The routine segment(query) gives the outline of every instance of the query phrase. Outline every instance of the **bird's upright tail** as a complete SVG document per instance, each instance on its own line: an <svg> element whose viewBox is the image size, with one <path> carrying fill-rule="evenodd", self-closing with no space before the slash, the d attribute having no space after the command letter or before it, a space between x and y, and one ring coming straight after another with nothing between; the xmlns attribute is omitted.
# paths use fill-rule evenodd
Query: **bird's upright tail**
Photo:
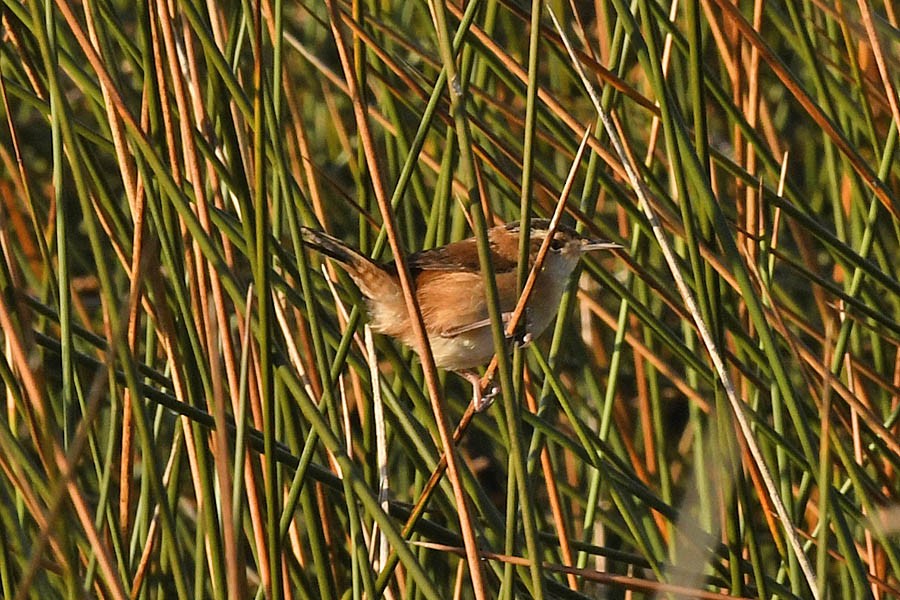
<svg viewBox="0 0 900 600"><path fill-rule="evenodd" d="M354 266L361 263L373 263L370 259L354 249L348 246L340 240L324 232L305 227L301 227L301 233L303 241L305 244L323 254L339 262L349 266Z"/></svg>
<svg viewBox="0 0 900 600"><path fill-rule="evenodd" d="M324 232L307 228L301 226L301 233L303 241L306 245L331 258L338 262L351 277L366 298L378 298L393 291L398 285L387 269L338 239Z"/></svg>

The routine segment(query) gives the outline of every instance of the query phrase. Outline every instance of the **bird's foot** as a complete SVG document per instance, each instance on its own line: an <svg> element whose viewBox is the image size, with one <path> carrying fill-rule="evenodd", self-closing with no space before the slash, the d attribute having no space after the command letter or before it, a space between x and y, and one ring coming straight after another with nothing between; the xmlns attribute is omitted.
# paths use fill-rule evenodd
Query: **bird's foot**
<svg viewBox="0 0 900 600"><path fill-rule="evenodd" d="M475 412L482 412L488 409L494 402L500 391L499 387L492 384L489 391L488 389L484 394L478 392L481 390L476 390L473 394L473 405Z"/></svg>
<svg viewBox="0 0 900 600"><path fill-rule="evenodd" d="M499 387L491 383L488 390L483 389L481 378L475 371L460 371L459 374L465 378L473 387L473 395L472 404L475 412L482 412L491 406L498 395L500 391Z"/></svg>
<svg viewBox="0 0 900 600"><path fill-rule="evenodd" d="M526 306L524 313L515 330L512 334L507 336L507 340L511 342L517 347L525 347L533 341L533 337L531 331L531 311L530 307ZM504 313L504 321L507 322L513 313Z"/></svg>

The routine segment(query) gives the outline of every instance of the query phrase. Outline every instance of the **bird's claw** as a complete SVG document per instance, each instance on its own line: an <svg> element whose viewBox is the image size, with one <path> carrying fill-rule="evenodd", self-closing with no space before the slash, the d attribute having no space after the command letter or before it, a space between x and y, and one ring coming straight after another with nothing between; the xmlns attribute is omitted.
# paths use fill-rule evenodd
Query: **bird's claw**
<svg viewBox="0 0 900 600"><path fill-rule="evenodd" d="M481 378L476 372L467 370L457 372L462 376L473 386L473 394L472 405L475 412L482 412L491 406L498 395L500 391L499 387L491 384L490 389L485 393L482 392L482 383Z"/></svg>
<svg viewBox="0 0 900 600"><path fill-rule="evenodd" d="M507 340L510 341L518 347L525 347L533 341L533 336L531 332L531 308L526 306L523 317L519 322L518 325L513 333L507 336Z"/></svg>
<svg viewBox="0 0 900 600"><path fill-rule="evenodd" d="M488 392L481 395L479 387L481 386L476 386L473 396L473 405L474 411L479 413L488 409L494 402L500 391L499 387L493 384Z"/></svg>

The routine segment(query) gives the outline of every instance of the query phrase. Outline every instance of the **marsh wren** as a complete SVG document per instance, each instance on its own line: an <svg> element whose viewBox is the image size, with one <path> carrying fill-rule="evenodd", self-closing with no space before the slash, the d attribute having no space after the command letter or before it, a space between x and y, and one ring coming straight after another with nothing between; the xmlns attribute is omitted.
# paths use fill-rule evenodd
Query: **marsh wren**
<svg viewBox="0 0 900 600"><path fill-rule="evenodd" d="M482 397L478 375L472 369L489 361L495 352L475 237L439 247L410 254L407 260L436 366L459 373L475 386L474 401L477 410L482 410L491 403ZM417 346L394 263L377 263L336 238L320 231L302 228L302 237L306 244L338 262L359 288L366 300L371 329L394 338L413 349ZM587 251L620 248L618 244L583 237L570 227L558 225L527 305L523 338L526 342L539 336L557 313L562 294L581 256ZM488 236L503 320L507 321L518 302L517 273L520 223L514 222L489 229ZM533 265L542 241L548 236L550 221L545 219L531 219L530 224L530 246L529 267Z"/></svg>

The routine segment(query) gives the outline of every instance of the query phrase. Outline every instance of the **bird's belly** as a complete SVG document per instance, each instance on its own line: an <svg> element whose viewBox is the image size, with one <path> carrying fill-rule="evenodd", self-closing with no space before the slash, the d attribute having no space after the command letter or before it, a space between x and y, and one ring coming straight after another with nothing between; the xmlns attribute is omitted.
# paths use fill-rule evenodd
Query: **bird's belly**
<svg viewBox="0 0 900 600"><path fill-rule="evenodd" d="M487 363L494 354L494 346L490 327L486 326L449 337L444 337L438 334L429 335L429 339L436 365L442 369L456 371L470 369Z"/></svg>

